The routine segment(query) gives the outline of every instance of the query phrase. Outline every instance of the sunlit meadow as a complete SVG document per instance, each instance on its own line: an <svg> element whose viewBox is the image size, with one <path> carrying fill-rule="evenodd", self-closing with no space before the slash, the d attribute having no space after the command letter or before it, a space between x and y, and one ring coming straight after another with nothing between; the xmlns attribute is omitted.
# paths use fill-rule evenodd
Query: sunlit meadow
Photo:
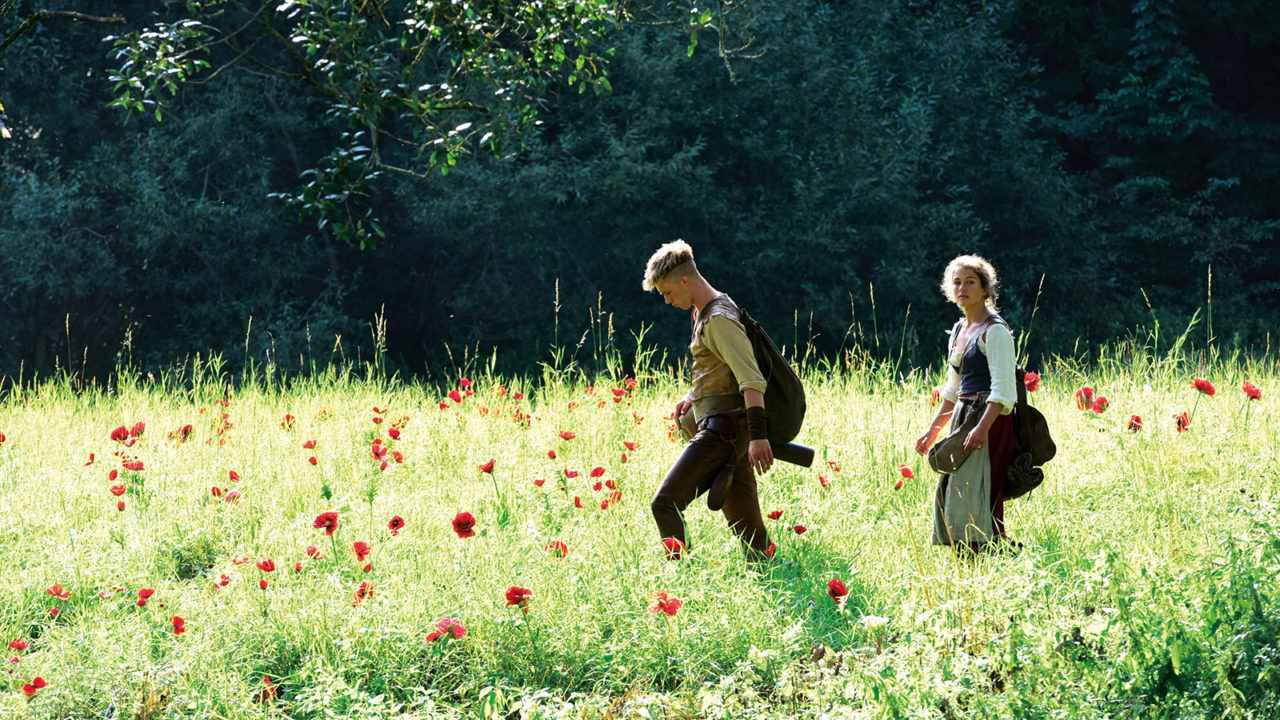
<svg viewBox="0 0 1280 720"><path fill-rule="evenodd" d="M127 374L110 390L74 390L69 379L6 389L0 412L0 639L6 644L0 718L758 717L1273 717L1280 698L1280 573L1275 363L1127 344L1106 348L1084 362L1049 360L1031 401L1046 413L1060 450L1043 488L1006 506L1010 533L1026 545L1020 553L961 558L928 542L935 475L910 448L929 420L935 376L851 356L837 366L809 363L804 371L811 409L800 440L820 450L813 469L779 465L759 482L776 556L765 567L749 568L719 513L708 513L701 497L689 510L691 550L682 561L666 559L648 503L680 448L667 415L682 392L674 374L649 367L592 377L548 367L539 378L501 377L472 366L439 388L405 384L370 369L282 382L270 374L231 378L208 365L154 379ZM1212 397L1192 385L1197 377L1214 384ZM1086 410L1076 391L1093 389Z"/></svg>

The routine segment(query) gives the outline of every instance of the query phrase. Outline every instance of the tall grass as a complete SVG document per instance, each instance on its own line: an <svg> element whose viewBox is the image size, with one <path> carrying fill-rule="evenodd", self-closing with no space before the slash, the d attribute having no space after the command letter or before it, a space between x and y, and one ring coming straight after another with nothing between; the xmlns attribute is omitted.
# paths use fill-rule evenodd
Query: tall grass
<svg viewBox="0 0 1280 720"><path fill-rule="evenodd" d="M910 448L932 414L927 397L938 376L858 349L803 363L810 408L802 440L821 449L815 469L780 466L759 480L762 508L784 513L769 525L778 557L762 569L748 566L721 517L697 500L688 512L692 550L683 562L665 560L647 503L679 450L666 417L680 394L679 373L637 332L633 349L618 349L607 312L598 309L595 333L549 358L536 377L500 377L490 359L466 352L447 387L402 382L376 361L287 377L268 363L233 376L215 355L151 377L123 367L108 387L86 386L70 376L9 387L0 409L0 640L27 640L0 691L2 717L1063 717L1270 717L1280 700L1280 527L1277 523L1276 361L1192 348L1186 337L1162 338L1158 327L1090 353L1047 359L1033 402L1047 414L1060 449L1043 488L1007 507L1011 534L1026 544L1021 553L961 559L928 543L934 476ZM125 510L117 511L107 472L122 469L115 451L143 460L145 470L123 474ZM1103 414L1078 411L1071 393L1086 383L1112 402ZM588 471L599 465L623 496L603 511ZM111 429L142 421L147 429L129 449L109 439ZM675 617L649 612L659 589L685 601ZM424 640L448 616L468 630L463 639ZM378 437L405 458L381 471L370 445ZM457 538L450 522L462 510L477 516L477 536ZM338 511L340 528L332 540L311 522L322 511ZM505 604L510 584L534 591L526 612ZM1218 395L1197 401L1189 382L1197 375L1216 382ZM842 578L851 592L842 608L826 594L829 579ZM1239 387L1247 378L1267 393L1248 410ZM351 553L356 539L373 545L367 573ZM1191 429L1178 433L1171 415L1195 407ZM19 688L38 674L49 684L28 700ZM465 373L475 394L446 399ZM639 384L614 402L630 366ZM567 543L564 560L545 550L552 539ZM188 423L194 430L184 443L166 436ZM373 595L352 606L360 583L370 582ZM901 464L917 476L895 492ZM1142 432L1124 430L1130 414L1144 417ZM407 524L394 538L386 523L395 514ZM156 589L145 608L135 604L141 587ZM64 602L46 592L57 582L71 594ZM265 574L253 563L269 556L278 568ZM181 637L171 631L175 613L188 622ZM407 417L397 441L387 428ZM493 458L492 478L477 468Z"/></svg>

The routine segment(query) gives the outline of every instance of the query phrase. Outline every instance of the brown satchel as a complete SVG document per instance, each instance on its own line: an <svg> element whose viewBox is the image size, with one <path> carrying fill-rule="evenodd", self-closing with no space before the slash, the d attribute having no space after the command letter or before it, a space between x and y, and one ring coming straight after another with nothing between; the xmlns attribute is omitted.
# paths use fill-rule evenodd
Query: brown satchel
<svg viewBox="0 0 1280 720"><path fill-rule="evenodd" d="M956 472L969 456L972 451L964 448L965 438L974 430L981 419L986 407L986 401L976 408L962 424L954 429L945 437L937 442L928 451L928 461L931 468L941 474Z"/></svg>

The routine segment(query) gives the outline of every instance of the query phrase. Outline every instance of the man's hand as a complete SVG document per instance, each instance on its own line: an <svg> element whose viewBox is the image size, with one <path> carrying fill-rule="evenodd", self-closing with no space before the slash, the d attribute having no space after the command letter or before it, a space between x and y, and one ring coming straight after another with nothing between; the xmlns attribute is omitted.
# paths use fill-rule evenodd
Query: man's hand
<svg viewBox="0 0 1280 720"><path fill-rule="evenodd" d="M752 467L760 474L766 473L771 467L774 461L774 458L771 446L768 439L750 440L748 451L748 457Z"/></svg>
<svg viewBox="0 0 1280 720"><path fill-rule="evenodd" d="M685 413L688 412L692 404L688 399L682 399L676 404L675 408L674 417L678 418Z"/></svg>

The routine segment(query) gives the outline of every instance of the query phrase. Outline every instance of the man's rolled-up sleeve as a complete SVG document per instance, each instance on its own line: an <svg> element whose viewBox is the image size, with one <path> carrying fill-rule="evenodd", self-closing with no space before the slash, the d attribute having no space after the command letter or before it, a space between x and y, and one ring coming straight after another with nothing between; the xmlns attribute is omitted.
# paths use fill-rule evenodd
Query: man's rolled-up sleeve
<svg viewBox="0 0 1280 720"><path fill-rule="evenodd" d="M766 391L767 384L756 361L753 348L742 325L730 318L722 315L713 315L705 324L703 330L703 342L728 365L739 384L740 391L755 390L762 394Z"/></svg>

